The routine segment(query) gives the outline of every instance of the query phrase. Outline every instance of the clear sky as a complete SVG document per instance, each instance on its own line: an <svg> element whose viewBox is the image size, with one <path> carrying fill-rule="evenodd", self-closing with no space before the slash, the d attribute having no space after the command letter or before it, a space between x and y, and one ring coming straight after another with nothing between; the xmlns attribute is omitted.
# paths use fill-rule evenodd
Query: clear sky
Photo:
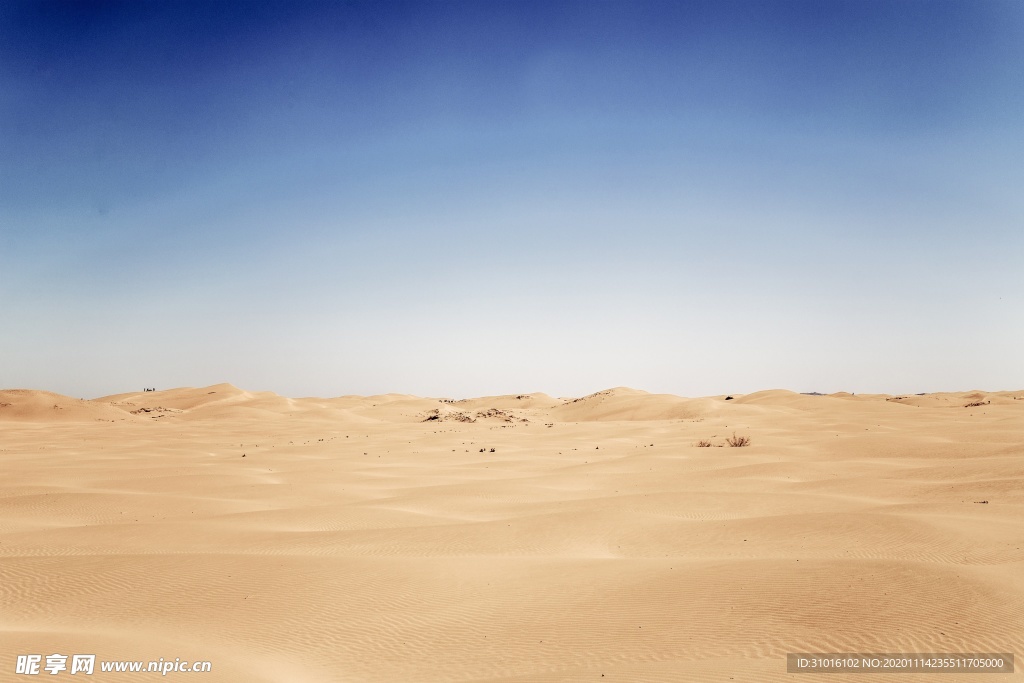
<svg viewBox="0 0 1024 683"><path fill-rule="evenodd" d="M295 396L396 392L445 397L535 391L572 396L619 385L691 396L781 388L803 391L906 392L1024 387L1024 3L988 1L638 2L228 2L20 2L0 1L0 386L46 389L77 396L223 382Z"/></svg>

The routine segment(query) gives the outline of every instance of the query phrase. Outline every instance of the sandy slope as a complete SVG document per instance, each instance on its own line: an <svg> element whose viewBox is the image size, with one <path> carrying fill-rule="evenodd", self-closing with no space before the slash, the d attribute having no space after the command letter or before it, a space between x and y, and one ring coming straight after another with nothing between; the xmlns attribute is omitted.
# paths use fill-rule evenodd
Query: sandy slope
<svg viewBox="0 0 1024 683"><path fill-rule="evenodd" d="M206 659L214 672L193 677L205 681L786 681L785 653L792 651L950 652L1024 651L1024 392L973 392L912 396L808 396L779 391L695 400L618 388L572 401L537 393L456 401L398 395L295 399L221 386L128 394L87 401L34 391L0 391L0 681L33 680L13 675L17 653L96 653L100 659ZM733 433L752 437L751 448L695 448L699 438L721 445ZM155 674L95 674L90 680L154 680ZM865 681L864 676L804 675L798 680ZM875 674L870 680L918 680ZM987 682L1018 676L984 675Z"/></svg>

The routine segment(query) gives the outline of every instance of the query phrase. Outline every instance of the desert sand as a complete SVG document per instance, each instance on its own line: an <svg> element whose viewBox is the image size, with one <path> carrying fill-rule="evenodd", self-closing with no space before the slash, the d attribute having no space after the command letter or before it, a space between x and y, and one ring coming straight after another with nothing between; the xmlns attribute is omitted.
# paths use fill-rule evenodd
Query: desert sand
<svg viewBox="0 0 1024 683"><path fill-rule="evenodd" d="M167 680L308 682L799 681L920 680L914 675L786 674L787 652L1024 652L1024 391L907 395L805 395L780 390L690 399L620 388L569 400L537 393L458 400L395 395L293 399L224 385L80 399L34 390L0 391L0 630L0 681L33 680L14 673L16 654L95 653L98 660L209 660L209 674L169 673ZM97 673L85 680L155 680L157 674ZM1019 680L1022 664L1014 675L992 674L970 680ZM747 448L724 445L733 434L751 439ZM963 675L935 675L926 680L963 680Z"/></svg>

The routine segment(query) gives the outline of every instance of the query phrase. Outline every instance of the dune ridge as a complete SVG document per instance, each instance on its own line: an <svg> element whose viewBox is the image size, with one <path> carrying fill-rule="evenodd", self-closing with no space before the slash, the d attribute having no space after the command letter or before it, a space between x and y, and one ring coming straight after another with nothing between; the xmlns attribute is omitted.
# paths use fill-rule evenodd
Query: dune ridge
<svg viewBox="0 0 1024 683"><path fill-rule="evenodd" d="M443 416L461 413L472 417L488 411L545 417L557 422L694 420L710 415L721 416L728 400L734 413L745 414L735 406L751 406L821 411L828 406L844 409L834 401L855 400L886 410L892 405L932 408L955 408L1012 405L1024 398L1024 391L973 391L904 395L872 394L853 395L847 393L807 395L785 390L771 390L742 395L690 398L618 387L580 397L557 399L541 392L459 399L418 397L404 394L357 396L288 398L269 391L252 392L224 383L206 387L123 393L92 399L79 399L47 391L18 389L0 390L0 420L38 421L78 421L174 417L190 419L214 419L258 413L268 418L297 414L336 413L338 417L390 420L405 418L412 420L432 411Z"/></svg>

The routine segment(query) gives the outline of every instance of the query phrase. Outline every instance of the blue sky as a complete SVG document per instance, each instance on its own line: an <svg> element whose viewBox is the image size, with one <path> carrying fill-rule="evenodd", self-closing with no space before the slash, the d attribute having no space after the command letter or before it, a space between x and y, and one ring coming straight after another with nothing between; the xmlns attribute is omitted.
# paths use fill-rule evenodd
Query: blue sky
<svg viewBox="0 0 1024 683"><path fill-rule="evenodd" d="M784 387L800 391L900 392L1024 387L1024 163L1024 5L1011 2L473 2L76 2L0 3L0 386L41 388L86 397L147 387L199 386L223 381L295 396L393 392L457 396L532 391L571 396L619 384L691 396Z"/></svg>

